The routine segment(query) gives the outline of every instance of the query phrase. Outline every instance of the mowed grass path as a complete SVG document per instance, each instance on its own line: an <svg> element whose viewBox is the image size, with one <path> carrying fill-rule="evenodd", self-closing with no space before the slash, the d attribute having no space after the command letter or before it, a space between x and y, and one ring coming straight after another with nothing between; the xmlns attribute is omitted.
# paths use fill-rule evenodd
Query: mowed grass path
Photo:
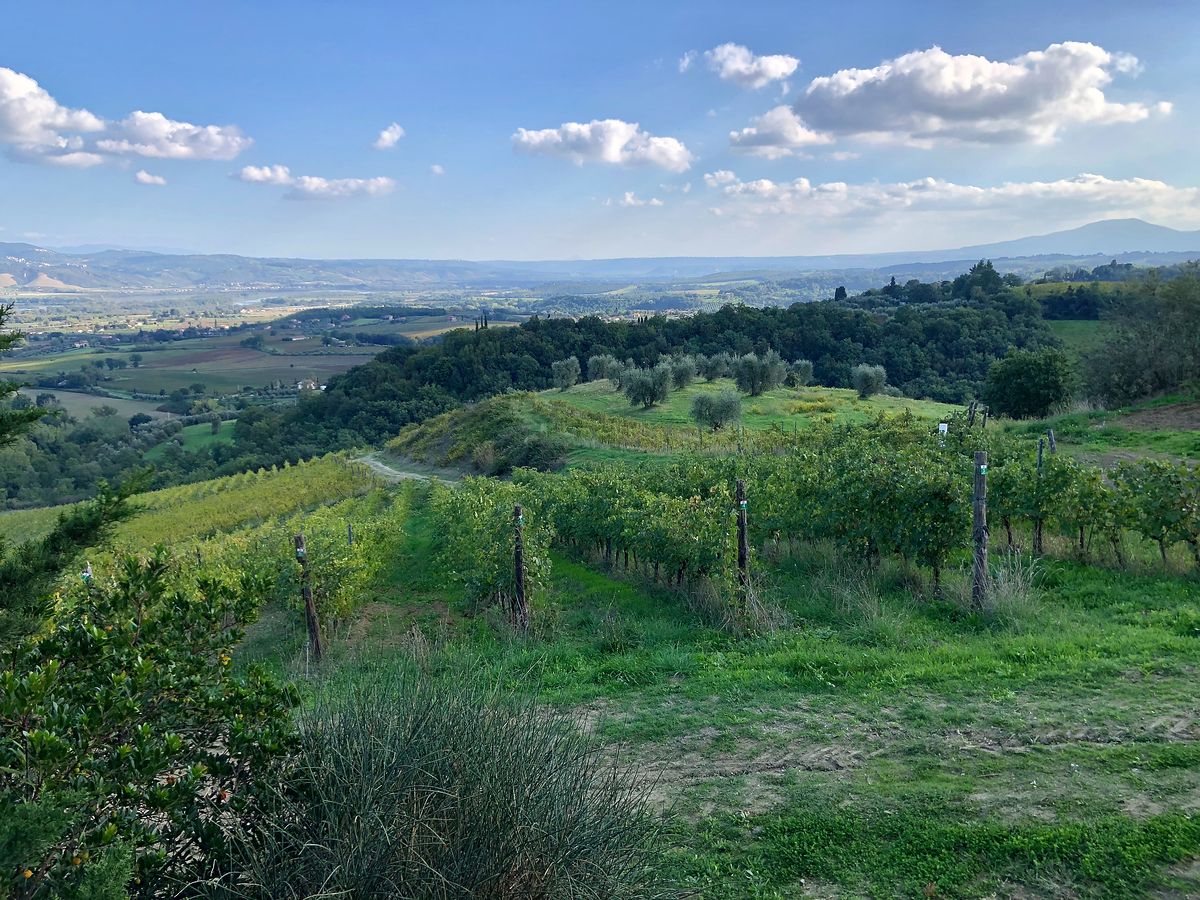
<svg viewBox="0 0 1200 900"><path fill-rule="evenodd" d="M788 626L759 636L734 636L673 590L601 571L597 563L554 553L551 588L533 601L533 634L524 640L508 633L497 610L475 610L446 579L436 562L438 539L417 485L405 486L413 499L388 534L387 563L334 643L332 681L374 676L379 666L420 664L432 670L466 665L518 693L532 693L599 736L617 756L638 762L655 780L654 801L670 813L661 866L694 897L715 898L997 896L1185 897L1200 891L1200 712L1193 683L1200 668L1200 591L1194 579L1149 570L1125 574L1052 559L1042 564L1038 596L1000 621L964 615L955 604L912 595L905 571L889 563L878 573L858 573L818 547L757 564L772 596L790 615ZM273 662L285 646L295 672L301 650L298 614L272 610L246 650Z"/></svg>
<svg viewBox="0 0 1200 900"><path fill-rule="evenodd" d="M962 407L930 401L877 395L861 401L854 390L818 387L780 388L758 397L742 396L743 424L748 429L765 429L777 426L789 430L806 427L814 421L832 421L849 424L867 422L882 414L893 415L908 411L917 416L936 421L960 411ZM611 382L603 380L577 385L564 392L555 390L543 392L542 396L547 400L567 403L588 411L617 416L651 424L678 427L696 427L690 413L693 400L698 394L736 388L731 379L720 379L712 383L700 380L681 390L671 392L666 402L648 410L630 405L626 397L615 389Z"/></svg>

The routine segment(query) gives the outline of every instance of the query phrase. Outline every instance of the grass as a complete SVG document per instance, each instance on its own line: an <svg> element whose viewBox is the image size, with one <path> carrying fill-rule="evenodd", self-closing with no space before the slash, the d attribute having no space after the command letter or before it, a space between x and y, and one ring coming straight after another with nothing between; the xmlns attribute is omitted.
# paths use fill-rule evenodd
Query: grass
<svg viewBox="0 0 1200 900"><path fill-rule="evenodd" d="M1052 333L1062 341L1065 348L1077 357L1101 346L1113 331L1112 323L1101 320L1048 320L1048 325Z"/></svg>

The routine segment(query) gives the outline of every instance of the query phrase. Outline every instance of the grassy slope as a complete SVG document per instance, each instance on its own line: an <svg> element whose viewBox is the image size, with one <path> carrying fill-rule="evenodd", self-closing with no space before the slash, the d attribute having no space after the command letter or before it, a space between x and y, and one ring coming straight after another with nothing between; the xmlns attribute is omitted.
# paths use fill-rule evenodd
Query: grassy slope
<svg viewBox="0 0 1200 900"><path fill-rule="evenodd" d="M221 424L219 433L214 434L210 423L201 423L184 427L178 436L186 450L192 451L209 448L218 443L232 443L235 424L235 420L225 420ZM152 448L143 455L147 462L152 462L163 455L165 448L165 444L160 444Z"/></svg>
<svg viewBox="0 0 1200 900"><path fill-rule="evenodd" d="M879 396L860 401L853 390L816 387L798 389L780 388L758 397L743 397L743 424L749 430L761 430L776 426L790 430L795 427L804 428L814 420L825 419L849 423L865 422L881 414L897 414L908 410L921 417L936 420L952 413L957 407L935 402ZM691 404L697 394L734 387L728 378L710 384L699 380L683 390L671 392L666 403L648 410L630 406L624 395L616 392L607 380L578 385L565 392L549 391L541 395L548 400L568 403L584 410L626 418L632 421L683 428L695 428L690 415Z"/></svg>
<svg viewBox="0 0 1200 900"><path fill-rule="evenodd" d="M332 652L341 679L414 651L433 667L449 657L466 657L501 682L541 694L658 776L657 798L674 811L663 865L702 897L791 897L806 891L919 897L930 883L945 896L1070 893L1143 896L1150 880L1164 879L1180 892L1200 889L1200 880L1169 864L1200 854L1200 825L1186 817L1200 806L1200 734L1192 685L1200 654L1195 582L1154 572L1121 575L1062 561L1045 565L1041 598L1006 625L963 618L949 605L913 601L898 568L888 567L878 576L848 579L817 551L764 564L774 596L791 614L792 626L762 637L731 637L669 590L604 574L596 566L555 555L552 589L534 603L535 636L525 641L508 638L492 614L472 611L432 564L436 539L417 494L410 514L397 523L386 566ZM254 630L246 652L298 672L303 639L297 615L274 611Z"/></svg>

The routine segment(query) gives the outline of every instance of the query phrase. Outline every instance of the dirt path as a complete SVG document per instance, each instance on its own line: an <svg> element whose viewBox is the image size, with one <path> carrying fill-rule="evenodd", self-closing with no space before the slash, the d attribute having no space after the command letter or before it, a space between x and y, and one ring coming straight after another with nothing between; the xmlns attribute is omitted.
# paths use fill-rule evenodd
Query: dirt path
<svg viewBox="0 0 1200 900"><path fill-rule="evenodd" d="M453 471L426 466L406 460L400 460L391 456L391 460L404 466L397 468L382 460L377 453L370 453L359 457L358 461L366 465L383 478L394 483L412 480L429 480L435 477L444 481L453 481L461 477L459 473Z"/></svg>

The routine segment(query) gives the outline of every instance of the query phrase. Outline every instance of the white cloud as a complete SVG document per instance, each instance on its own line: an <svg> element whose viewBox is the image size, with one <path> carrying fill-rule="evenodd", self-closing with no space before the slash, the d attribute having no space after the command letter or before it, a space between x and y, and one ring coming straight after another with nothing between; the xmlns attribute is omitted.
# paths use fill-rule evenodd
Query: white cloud
<svg viewBox="0 0 1200 900"><path fill-rule="evenodd" d="M252 140L244 136L236 126L198 126L190 123L172 120L160 113L136 111L119 122L110 124L109 132L116 136L98 140L95 147L102 152L116 154L130 154L151 158L164 158L184 160L231 160L252 144Z"/></svg>
<svg viewBox="0 0 1200 900"><path fill-rule="evenodd" d="M405 131L403 127L397 123L393 122L379 133L373 145L376 149L385 150L395 147L399 140L405 136Z"/></svg>
<svg viewBox="0 0 1200 900"><path fill-rule="evenodd" d="M430 165L430 173L436 176L441 176L445 174L445 168L440 164L434 164Z"/></svg>
<svg viewBox="0 0 1200 900"><path fill-rule="evenodd" d="M630 191L625 192L620 202L620 206L625 207L641 207L645 206L656 207L661 207L665 205L664 201L658 198L643 199L636 196L635 192Z"/></svg>
<svg viewBox="0 0 1200 900"><path fill-rule="evenodd" d="M698 56L697 50L689 50L681 57L678 63L678 71L682 74L688 72Z"/></svg>
<svg viewBox="0 0 1200 900"><path fill-rule="evenodd" d="M99 162L81 155L85 142L80 135L97 132L104 128L104 121L85 109L72 109L61 105L32 78L7 68L0 68L0 143L8 145L13 156L22 160L51 162L61 165L87 165Z"/></svg>
<svg viewBox="0 0 1200 900"><path fill-rule="evenodd" d="M725 43L705 52L704 56L709 68L722 79L732 81L745 88L759 89L775 81L783 81L795 72L799 64L799 59L786 55L756 55L745 46L733 43Z"/></svg>
<svg viewBox="0 0 1200 900"><path fill-rule="evenodd" d="M266 184L289 187L288 197L302 199L337 199L361 195L377 196L389 193L395 188L395 181L387 177L330 179L318 176L294 176L286 166L277 165L260 167L246 166L234 176L240 180L250 183Z"/></svg>
<svg viewBox="0 0 1200 900"><path fill-rule="evenodd" d="M139 170L134 176L136 182L143 185L156 186L164 186L168 183L165 177L154 175L144 170Z"/></svg>
<svg viewBox="0 0 1200 900"><path fill-rule="evenodd" d="M730 142L733 149L774 160L793 155L807 147L832 143L833 137L809 129L794 111L785 104L775 107L753 121L751 126L730 133Z"/></svg>
<svg viewBox="0 0 1200 900"><path fill-rule="evenodd" d="M258 167L249 165L242 168L236 176L239 180L251 183L263 183L279 185L289 185L293 183L293 178L288 167L280 165Z"/></svg>
<svg viewBox="0 0 1200 900"><path fill-rule="evenodd" d="M1144 121L1153 109L1140 102L1121 103L1108 100L1103 89L1113 81L1113 73L1132 74L1138 66L1136 58L1106 50L1092 43L1064 42L1001 62L977 55L952 55L938 47L909 53L869 69L846 69L813 80L794 106L809 128L827 133L926 145L938 140L1047 143L1054 140L1063 127L1080 123L1112 124ZM1153 111L1170 112L1159 104Z"/></svg>
<svg viewBox="0 0 1200 900"><path fill-rule="evenodd" d="M568 159L578 165L589 162L619 165L649 164L680 173L690 167L693 157L682 142L674 138L653 136L641 130L638 124L615 119L605 119L588 123L568 122L557 128L534 130L519 128L512 138L514 147L522 152L552 156Z"/></svg>
<svg viewBox="0 0 1200 900"><path fill-rule="evenodd" d="M705 173L703 177L706 184L710 187L716 187L722 185L729 184L737 181L737 177L735 173L729 170L718 170L711 173Z"/></svg>
<svg viewBox="0 0 1200 900"><path fill-rule="evenodd" d="M1135 215L1157 220L1169 219L1182 223L1200 221L1200 188L1173 186L1161 181L1141 178L1115 179L1087 173L1071 178L1052 181L1008 182L989 187L958 184L931 177L908 182L850 184L843 182L815 184L804 178L778 182L767 179L743 181L735 177L706 180L710 187L719 188L724 196L723 214L819 217L832 218L881 219L899 212L928 213L941 219L958 214L1012 213L1028 220L1054 221L1069 218Z"/></svg>
<svg viewBox="0 0 1200 900"><path fill-rule="evenodd" d="M7 146L9 155L18 160L68 167L88 167L98 165L116 156L133 155L152 158L229 160L253 143L234 126L199 126L169 119L161 113L136 111L119 121L108 121L84 109L72 109L61 105L31 77L6 68L0 68L0 144Z"/></svg>

